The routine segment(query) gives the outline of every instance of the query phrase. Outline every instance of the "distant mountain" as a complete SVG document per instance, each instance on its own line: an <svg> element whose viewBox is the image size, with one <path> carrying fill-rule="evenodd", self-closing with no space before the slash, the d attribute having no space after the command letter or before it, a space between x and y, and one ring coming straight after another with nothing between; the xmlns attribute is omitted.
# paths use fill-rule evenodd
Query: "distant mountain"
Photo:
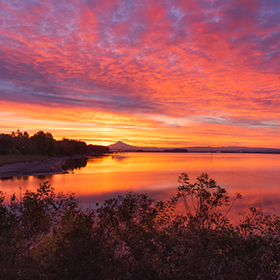
<svg viewBox="0 0 280 280"><path fill-rule="evenodd" d="M112 144L108 146L111 152L112 151L120 151L133 152L138 151L149 152L147 151L154 152L186 152L186 150L189 152L210 152L233 153L238 153L236 152L245 153L280 153L280 149L271 148L253 147L254 148L246 147L234 147L236 146L230 147L193 147L173 148L169 148L147 147L140 147L127 144L121 141L119 141L114 144Z"/></svg>
<svg viewBox="0 0 280 280"><path fill-rule="evenodd" d="M111 150L138 150L139 148L140 147L133 146L125 143L121 141L119 141L114 144L112 144L108 146L110 149Z"/></svg>
<svg viewBox="0 0 280 280"><path fill-rule="evenodd" d="M121 141L119 141L114 144L112 144L108 146L111 152L112 151L163 151L164 149L165 148L149 147L139 147L130 145L125 143Z"/></svg>

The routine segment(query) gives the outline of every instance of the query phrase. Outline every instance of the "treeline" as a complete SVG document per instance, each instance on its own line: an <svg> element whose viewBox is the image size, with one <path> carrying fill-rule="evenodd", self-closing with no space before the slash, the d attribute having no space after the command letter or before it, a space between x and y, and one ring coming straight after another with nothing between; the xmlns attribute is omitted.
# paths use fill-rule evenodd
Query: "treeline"
<svg viewBox="0 0 280 280"><path fill-rule="evenodd" d="M63 138L63 140L58 141L54 139L52 134L48 132L39 131L30 137L27 132L22 133L22 132L18 130L9 134L0 134L0 155L7 155L12 154L19 155L36 154L50 156L63 156L65 155L72 156L75 154L81 154L81 155L93 153L104 153L109 151L108 147L96 145L88 145L84 142L70 139Z"/></svg>
<svg viewBox="0 0 280 280"><path fill-rule="evenodd" d="M259 209L251 208L249 213L242 216L238 225L234 227L227 218L227 209L230 210L232 205L226 190L217 185L215 181L204 174L198 177L196 183L190 184L187 174L182 174L179 178L180 185L176 195L166 202L153 200L144 194L129 193L124 197L120 196L106 200L104 204L95 210L91 209L83 210L79 207L78 201L74 195L55 194L53 189L46 182L35 192L27 191L21 200L13 196L9 205L4 204L4 196L0 197L0 279L98 279L102 280L113 279L213 279L217 280L230 279L280 279L280 218L275 216L265 216ZM177 215L173 211L180 199L185 203L186 215ZM240 194L236 194L235 200L241 198Z"/></svg>

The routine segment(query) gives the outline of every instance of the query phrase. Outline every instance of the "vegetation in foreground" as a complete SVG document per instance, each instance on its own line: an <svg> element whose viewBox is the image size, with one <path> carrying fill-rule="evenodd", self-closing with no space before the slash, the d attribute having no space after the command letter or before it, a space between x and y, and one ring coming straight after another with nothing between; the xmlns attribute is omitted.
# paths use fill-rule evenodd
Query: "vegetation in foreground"
<svg viewBox="0 0 280 280"><path fill-rule="evenodd" d="M245 215L237 226L233 226L227 218L227 214L236 199L240 199L241 195L237 193L231 204L227 191L219 186L203 172L194 183L190 183L188 176L183 173L179 178L179 185L176 195L166 202L153 200L144 194L129 193L124 197L119 196L108 200L96 210L91 209L83 210L79 207L78 202L74 195L56 194L48 183L41 184L37 192L27 191L20 202L14 195L8 205L4 204L3 193L0 202L0 279L7 279L280 279L280 218L276 216L265 216L260 209L253 208ZM181 198L187 211L185 215L178 215L173 211Z"/></svg>

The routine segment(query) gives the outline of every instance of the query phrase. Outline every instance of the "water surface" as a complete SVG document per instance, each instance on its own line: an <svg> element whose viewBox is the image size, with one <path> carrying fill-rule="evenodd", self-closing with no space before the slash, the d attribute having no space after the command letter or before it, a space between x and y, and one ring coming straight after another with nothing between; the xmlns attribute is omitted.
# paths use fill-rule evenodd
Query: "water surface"
<svg viewBox="0 0 280 280"><path fill-rule="evenodd" d="M124 195L129 191L148 193L151 197L164 200L176 193L178 175L182 173L187 173L192 181L204 171L216 180L218 184L227 189L231 195L239 191L245 198L236 204L235 212L240 212L246 206L262 206L267 213L280 215L279 205L280 201L280 154L256 154L188 153L124 153L95 158L91 158L86 161L81 160L78 164L79 168L75 168L75 164L71 163L68 167L70 173L41 177L32 176L9 179L0 181L0 188L9 196L13 193L19 194L20 187L22 192L28 189L35 190L41 182L48 181L54 187L57 192L74 192L84 207L93 205L97 202L102 203L104 199L113 197L117 195Z"/></svg>

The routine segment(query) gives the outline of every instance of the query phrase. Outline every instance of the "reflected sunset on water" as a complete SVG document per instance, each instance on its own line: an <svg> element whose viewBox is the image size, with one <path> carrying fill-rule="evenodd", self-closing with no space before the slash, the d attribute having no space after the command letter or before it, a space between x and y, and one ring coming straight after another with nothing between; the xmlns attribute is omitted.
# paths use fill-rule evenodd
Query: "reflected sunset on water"
<svg viewBox="0 0 280 280"><path fill-rule="evenodd" d="M278 206L280 202L280 155L274 154L253 154L191 153L118 153L105 156L89 158L85 165L69 170L67 174L62 174L47 176L42 178L33 176L2 180L0 182L0 188L9 196L15 192L19 194L20 186L23 193L27 189L36 190L41 182L48 181L57 192L73 192L80 200L82 207L94 206L96 202L102 203L107 198L111 198L131 192L146 193L153 198L166 201L171 196L176 194L178 176L182 173L188 173L191 182L195 181L196 177L205 171L212 178L216 180L218 184L227 189L232 198L237 191L243 195L243 199L237 201L232 211L233 216L245 210L250 206L262 206L266 213L280 215L280 210ZM179 211L184 212L183 207L179 205Z"/></svg>

